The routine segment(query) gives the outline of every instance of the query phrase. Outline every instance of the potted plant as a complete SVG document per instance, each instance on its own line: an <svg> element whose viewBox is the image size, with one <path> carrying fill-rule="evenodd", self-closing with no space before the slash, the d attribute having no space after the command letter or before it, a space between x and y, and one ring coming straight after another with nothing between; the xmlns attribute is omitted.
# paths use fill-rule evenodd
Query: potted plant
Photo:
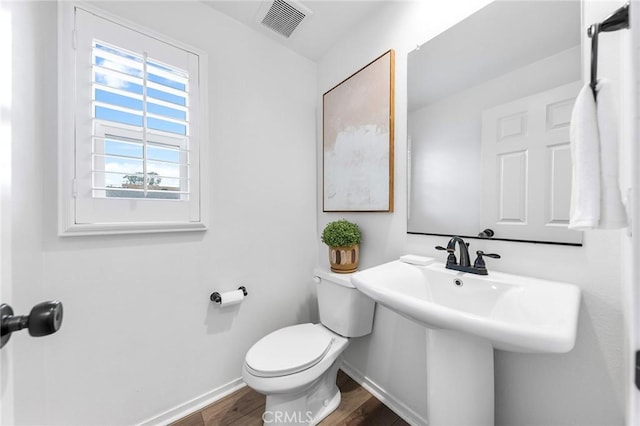
<svg viewBox="0 0 640 426"><path fill-rule="evenodd" d="M359 254L359 244L361 240L361 232L357 225L343 219L327 224L322 233L321 238L322 242L329 246L329 258L332 271L339 273L348 273L353 272L358 268Z"/></svg>

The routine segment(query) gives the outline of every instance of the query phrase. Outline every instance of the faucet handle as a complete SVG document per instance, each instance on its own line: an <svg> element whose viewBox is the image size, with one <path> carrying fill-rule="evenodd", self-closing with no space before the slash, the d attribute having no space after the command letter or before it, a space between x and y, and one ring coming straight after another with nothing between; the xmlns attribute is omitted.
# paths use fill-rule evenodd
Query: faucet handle
<svg viewBox="0 0 640 426"><path fill-rule="evenodd" d="M454 253L455 253L455 249L451 248L447 248L440 246L435 246L436 250L446 251L448 252L448 256L447 258L446 265L457 265L457 259Z"/></svg>
<svg viewBox="0 0 640 426"><path fill-rule="evenodd" d="M475 253L480 257L484 256L496 259L500 259L502 257L498 254L490 253L484 253L483 251L479 250Z"/></svg>
<svg viewBox="0 0 640 426"><path fill-rule="evenodd" d="M477 252L476 250L477 257L475 261L474 262L474 268L480 270L481 270L485 271L481 274L486 275L486 265L484 261L483 256L492 258L496 259L500 259L502 257L498 254L492 253L484 253L483 251L479 250Z"/></svg>

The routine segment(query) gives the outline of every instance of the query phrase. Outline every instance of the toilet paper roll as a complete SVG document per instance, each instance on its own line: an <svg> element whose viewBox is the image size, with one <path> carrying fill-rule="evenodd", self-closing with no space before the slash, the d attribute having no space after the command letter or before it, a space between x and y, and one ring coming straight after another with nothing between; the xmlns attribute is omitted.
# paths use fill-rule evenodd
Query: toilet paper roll
<svg viewBox="0 0 640 426"><path fill-rule="evenodd" d="M239 290L224 292L220 294L221 301L219 303L221 307L232 306L238 304L242 302L245 296L243 290L239 289Z"/></svg>

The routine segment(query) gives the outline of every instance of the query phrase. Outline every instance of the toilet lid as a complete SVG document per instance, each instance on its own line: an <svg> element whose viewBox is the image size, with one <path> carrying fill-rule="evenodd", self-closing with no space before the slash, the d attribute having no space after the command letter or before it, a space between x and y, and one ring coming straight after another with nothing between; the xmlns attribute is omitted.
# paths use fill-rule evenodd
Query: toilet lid
<svg viewBox="0 0 640 426"><path fill-rule="evenodd" d="M334 340L333 335L323 327L308 323L288 327L277 330L260 339L248 352L246 356L246 364L252 374L261 377L272 377L288 375L304 370L318 363L328 352Z"/></svg>

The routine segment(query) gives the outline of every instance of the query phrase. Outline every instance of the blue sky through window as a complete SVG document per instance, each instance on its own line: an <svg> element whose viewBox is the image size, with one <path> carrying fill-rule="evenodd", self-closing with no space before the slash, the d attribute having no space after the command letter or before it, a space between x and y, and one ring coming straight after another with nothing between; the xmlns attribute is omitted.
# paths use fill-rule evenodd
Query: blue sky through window
<svg viewBox="0 0 640 426"><path fill-rule="evenodd" d="M102 121L142 128L145 124L148 129L185 137L188 133L187 114L187 75L185 71L169 67L155 61L148 60L146 78L147 84L146 123L143 123L144 102L143 98L144 76L143 57L94 41L93 55L94 59L94 118ZM106 186L121 187L126 183L125 175L140 173L143 169L142 159L143 153L142 141L118 139L116 136L94 141L103 144L105 178ZM187 176L187 167L184 160L185 156L178 145L155 144L151 135L147 145L147 171L162 176L161 186L169 189L180 190L182 180ZM175 76L174 80L166 76Z"/></svg>

